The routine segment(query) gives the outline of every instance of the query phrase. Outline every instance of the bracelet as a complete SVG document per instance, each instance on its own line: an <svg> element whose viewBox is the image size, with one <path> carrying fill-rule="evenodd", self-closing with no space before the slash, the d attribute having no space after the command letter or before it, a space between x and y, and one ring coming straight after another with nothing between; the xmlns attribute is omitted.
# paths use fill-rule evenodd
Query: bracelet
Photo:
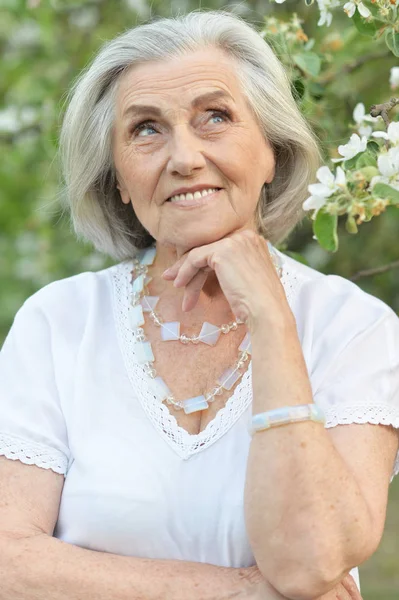
<svg viewBox="0 0 399 600"><path fill-rule="evenodd" d="M282 407L258 414L252 416L250 432L251 436L258 431L260 431L274 427L300 421L311 420L315 422L325 423L325 415L322 409L314 403L302 405Z"/></svg>

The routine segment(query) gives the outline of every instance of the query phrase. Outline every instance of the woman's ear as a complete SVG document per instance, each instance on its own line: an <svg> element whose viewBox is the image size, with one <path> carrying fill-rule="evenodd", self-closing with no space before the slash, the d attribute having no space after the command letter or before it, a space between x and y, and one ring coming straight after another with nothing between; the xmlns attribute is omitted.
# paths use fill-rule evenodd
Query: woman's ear
<svg viewBox="0 0 399 600"><path fill-rule="evenodd" d="M130 204L131 202L129 194L124 184L120 182L118 173L116 177L117 184L116 182L116 186L120 193L121 199L124 204Z"/></svg>

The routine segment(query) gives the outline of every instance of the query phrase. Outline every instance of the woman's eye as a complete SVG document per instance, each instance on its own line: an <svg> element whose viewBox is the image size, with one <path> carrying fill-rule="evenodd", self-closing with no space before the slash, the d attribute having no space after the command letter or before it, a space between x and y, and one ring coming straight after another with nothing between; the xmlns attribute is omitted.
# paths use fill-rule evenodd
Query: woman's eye
<svg viewBox="0 0 399 600"><path fill-rule="evenodd" d="M223 121L229 120L231 117L230 113L228 111L224 110L220 110L211 109L212 114L211 119L219 117L220 119L221 117Z"/></svg>
<svg viewBox="0 0 399 600"><path fill-rule="evenodd" d="M151 129L156 132L154 125L151 121L145 121L143 122L138 124L137 126L133 127L132 132L133 134L137 135L143 131L150 129ZM142 137L146 137L149 135L143 135L145 136L140 136Z"/></svg>

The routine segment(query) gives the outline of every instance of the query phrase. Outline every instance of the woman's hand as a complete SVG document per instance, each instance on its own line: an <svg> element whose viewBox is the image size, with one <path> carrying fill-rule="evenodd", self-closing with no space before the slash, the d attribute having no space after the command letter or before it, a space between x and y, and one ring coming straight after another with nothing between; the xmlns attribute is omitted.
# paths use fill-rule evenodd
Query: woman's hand
<svg viewBox="0 0 399 600"><path fill-rule="evenodd" d="M163 278L174 280L175 287L186 287L181 310L186 311L192 310L197 302L209 272L214 269L219 283L235 317L245 322L249 321L255 321L258 315L264 316L265 305L274 319L280 314L286 316L291 314L284 291L271 258L265 239L251 230L243 230L227 236L216 242L194 248L183 255L171 268L164 272Z"/></svg>
<svg viewBox="0 0 399 600"><path fill-rule="evenodd" d="M265 580L262 575L257 566L246 568L246 579L250 585L247 591L242 595L242 599L247 598L250 600L288 600L282 595ZM363 600L356 584L352 576L348 574L340 583L326 594L320 597L316 597L311 600ZM240 595L238 598L241 599Z"/></svg>

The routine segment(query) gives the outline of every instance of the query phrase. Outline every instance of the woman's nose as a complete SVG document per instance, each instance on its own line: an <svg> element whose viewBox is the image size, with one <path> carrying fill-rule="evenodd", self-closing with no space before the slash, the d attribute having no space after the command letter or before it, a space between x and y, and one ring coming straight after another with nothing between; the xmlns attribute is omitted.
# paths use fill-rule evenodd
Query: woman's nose
<svg viewBox="0 0 399 600"><path fill-rule="evenodd" d="M168 174L172 174L189 175L193 170L204 167L207 164L202 152L202 141L186 128L182 126L175 130L169 144L168 149L169 153L167 167Z"/></svg>

